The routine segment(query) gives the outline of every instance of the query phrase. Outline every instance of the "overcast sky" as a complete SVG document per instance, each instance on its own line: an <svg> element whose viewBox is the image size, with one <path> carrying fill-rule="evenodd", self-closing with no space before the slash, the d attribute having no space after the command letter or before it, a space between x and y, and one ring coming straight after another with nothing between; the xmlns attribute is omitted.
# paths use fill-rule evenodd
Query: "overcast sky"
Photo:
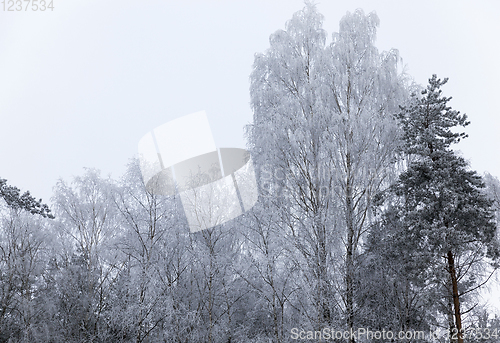
<svg viewBox="0 0 500 343"><path fill-rule="evenodd" d="M122 174L129 159L136 154L139 139L155 127L180 116L202 110L207 112L218 147L244 147L243 126L253 120L249 102L249 78L254 54L268 48L270 34L285 27L285 22L304 5L301 0L229 1L141 1L53 0L54 11L0 12L0 177L48 202L58 178L70 179L72 175L82 175L84 167L96 168L117 178ZM327 1L318 2L318 9L325 16L324 26L330 37L345 12L361 8L367 13L375 10L381 20L377 43L380 50L398 48L409 73L418 83L425 84L432 73L451 78L443 93L454 97L451 106L468 114L472 123L466 130L471 136L458 147L476 170L500 176L500 162L497 157L500 144L498 107L500 70L498 45L500 1Z"/></svg>

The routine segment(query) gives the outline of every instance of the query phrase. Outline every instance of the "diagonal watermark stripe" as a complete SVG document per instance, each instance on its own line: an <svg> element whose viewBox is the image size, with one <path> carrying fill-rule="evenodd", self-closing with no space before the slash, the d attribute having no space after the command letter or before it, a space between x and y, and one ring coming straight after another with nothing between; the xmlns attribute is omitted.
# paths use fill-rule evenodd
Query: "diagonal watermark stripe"
<svg viewBox="0 0 500 343"><path fill-rule="evenodd" d="M141 172L148 192L159 195L170 195L179 194L191 232L196 232L219 225L237 217L252 208L257 201L258 195L256 179L252 161L249 154L246 150L237 148L221 148L217 150L205 112L201 111L171 121L156 128L151 132L142 137L138 145Z"/></svg>

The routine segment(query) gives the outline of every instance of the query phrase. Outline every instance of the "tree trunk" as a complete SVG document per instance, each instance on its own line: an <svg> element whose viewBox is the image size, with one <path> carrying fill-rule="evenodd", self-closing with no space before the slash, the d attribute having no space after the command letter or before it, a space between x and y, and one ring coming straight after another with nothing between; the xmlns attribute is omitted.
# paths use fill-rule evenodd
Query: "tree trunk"
<svg viewBox="0 0 500 343"><path fill-rule="evenodd" d="M354 317L354 307L353 300L354 296L353 285L353 271L354 267L353 258L353 250L352 246L353 236L353 232L349 229L348 236L348 245L346 257L346 307L347 327L349 331L354 331L353 325ZM355 343L354 339L350 336L349 343Z"/></svg>
<svg viewBox="0 0 500 343"><path fill-rule="evenodd" d="M318 266L319 280L318 284L320 297L319 301L320 307L320 328L331 324L331 316L328 296L329 296L327 268L327 259L326 236L325 226L318 220L319 214L315 214L318 233Z"/></svg>
<svg viewBox="0 0 500 343"><path fill-rule="evenodd" d="M446 306L447 306L447 315L449 330L449 335L451 341L451 336L452 338L454 334L455 324L454 318L453 311L452 297L448 297L450 296L446 297L448 298ZM450 281L450 285L451 287L451 283Z"/></svg>
<svg viewBox="0 0 500 343"><path fill-rule="evenodd" d="M346 301L346 306L347 328L350 332L355 330L353 329L354 322L354 289L353 291L354 283L354 251L355 247L354 238L355 234L354 221L354 212L352 200L351 178L350 171L351 166L350 161L350 154L347 154L347 166L346 199L346 216L347 236L346 259ZM355 343L354 339L350 334L349 343Z"/></svg>
<svg viewBox="0 0 500 343"><path fill-rule="evenodd" d="M454 261L454 257L450 249L447 254L448 266L448 271L450 274L452 286L452 292L454 309L455 323L456 328L458 332L457 338L458 338L457 343L463 343L461 317L459 296L458 289L458 284L456 275L456 271Z"/></svg>

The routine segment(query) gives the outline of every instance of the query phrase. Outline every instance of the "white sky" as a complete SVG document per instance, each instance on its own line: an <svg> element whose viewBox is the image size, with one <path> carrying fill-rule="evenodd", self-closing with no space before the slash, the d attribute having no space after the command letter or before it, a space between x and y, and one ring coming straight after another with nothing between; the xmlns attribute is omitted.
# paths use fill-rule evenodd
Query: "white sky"
<svg viewBox="0 0 500 343"><path fill-rule="evenodd" d="M253 120L249 102L249 79L254 53L268 49L270 34L281 28L303 4L301 0L193 1L140 1L54 0L54 12L0 12L0 177L8 179L9 183L49 201L51 190L59 176L66 179L83 173L83 167L95 167L116 178L123 173L128 159L136 154L139 139L154 128L177 117L202 110L207 111L216 143L220 147L244 147L243 126ZM377 43L380 50L398 48L410 75L424 85L432 73L451 78L443 92L454 97L452 107L468 114L472 124L466 129L471 137L459 146L474 169L500 176L500 162L497 158L500 121L496 104L500 91L500 57L498 45L500 1L328 1L318 1L318 9L325 17L324 28L330 33L337 31L340 18L348 11L363 8L366 13L375 10L381 20Z"/></svg>

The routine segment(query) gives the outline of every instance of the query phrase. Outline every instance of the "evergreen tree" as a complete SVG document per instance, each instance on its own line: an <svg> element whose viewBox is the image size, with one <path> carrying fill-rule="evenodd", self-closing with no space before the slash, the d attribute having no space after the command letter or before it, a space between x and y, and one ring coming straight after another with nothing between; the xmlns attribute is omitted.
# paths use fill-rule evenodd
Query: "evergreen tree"
<svg viewBox="0 0 500 343"><path fill-rule="evenodd" d="M6 179L0 179L0 197L4 199L9 207L17 209L23 209L33 214L38 214L44 217L54 219L54 217L51 213L51 211L47 205L42 203L42 199L37 200L31 196L29 190L21 195L20 190L16 187L8 185Z"/></svg>
<svg viewBox="0 0 500 343"><path fill-rule="evenodd" d="M422 97L413 96L413 101L409 106L401 107L401 112L397 115L404 133L404 151L413 157L413 161L390 189L386 204L385 214L393 212L388 230L395 230L393 242L412 242L405 245L403 262L416 268L432 270L435 283L442 285L445 292L442 310L448 317L450 333L462 331L462 311L460 307L465 295L481 286L480 276L474 273L474 267L482 263L485 258L498 259L498 248L492 204L482 190L484 185L480 176L474 171L469 170L467 162L450 149L451 145L458 142L468 135L452 131L455 126L468 126L467 116L450 108L447 104L451 98L442 96L440 88L448 79L440 80L433 74L426 89L422 91ZM463 342L462 337L458 334L458 342Z"/></svg>

